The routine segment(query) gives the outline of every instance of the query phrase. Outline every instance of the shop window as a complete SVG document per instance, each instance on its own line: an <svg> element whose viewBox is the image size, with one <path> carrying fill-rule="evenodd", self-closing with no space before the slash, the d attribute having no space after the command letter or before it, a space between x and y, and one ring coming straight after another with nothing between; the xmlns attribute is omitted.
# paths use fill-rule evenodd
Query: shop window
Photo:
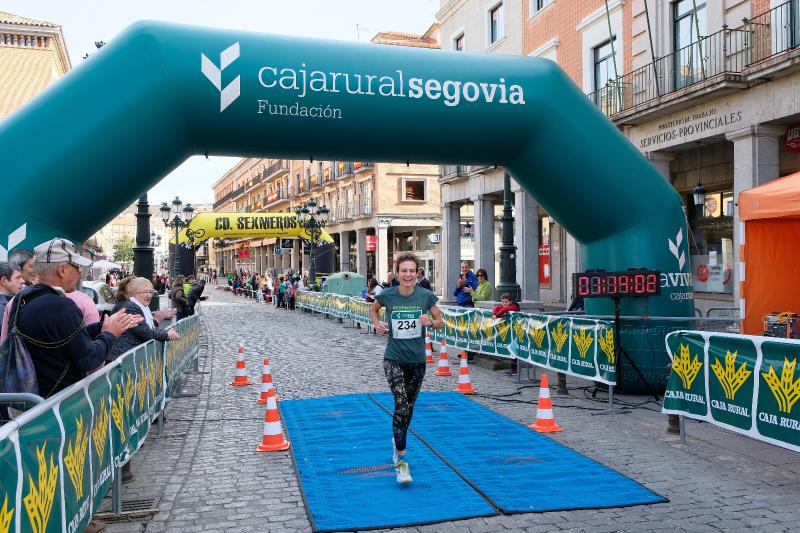
<svg viewBox="0 0 800 533"><path fill-rule="evenodd" d="M734 208L733 191L718 191L707 194L705 204L689 210L692 215L689 220L691 233L689 245L691 265L695 292L733 294L733 212ZM690 194L687 198L687 205L694 205Z"/></svg>
<svg viewBox="0 0 800 533"><path fill-rule="evenodd" d="M415 179L403 179L402 184L402 201L426 201L426 184L425 180Z"/></svg>

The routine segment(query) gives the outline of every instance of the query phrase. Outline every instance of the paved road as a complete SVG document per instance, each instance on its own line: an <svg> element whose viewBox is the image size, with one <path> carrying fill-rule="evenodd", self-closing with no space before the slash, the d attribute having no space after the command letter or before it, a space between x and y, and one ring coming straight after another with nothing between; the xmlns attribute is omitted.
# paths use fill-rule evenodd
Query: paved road
<svg viewBox="0 0 800 533"><path fill-rule="evenodd" d="M263 454L253 451L261 439L263 407L254 402L257 385L244 390L230 386L237 343L244 340L250 377L256 382L263 356L269 357L280 398L303 398L387 390L380 362L385 340L321 317L278 309L216 290L204 307L204 321L207 328L198 375L188 376L186 389L198 396L175 399L169 404L164 435L149 438L133 460L135 480L124 486L126 500L154 500L160 512L148 521L111 524L109 533L134 531L161 532L230 531L287 532L311 530L288 452ZM631 477L672 500L667 504L622 508L500 516L394 530L428 532L465 531L473 532L620 531L788 531L796 528L796 511L800 506L800 455L713 428L709 425L687 421L688 445L680 446L677 436L664 434L665 418L652 403L628 415L592 416L591 411L605 405L586 399L582 388L587 382L570 382L569 396L554 394L555 418L566 430L551 437ZM493 370L472 366L473 385L484 395L506 395L519 390L515 380ZM531 404L506 402L480 395L474 400L512 419L530 424L536 414ZM422 389L426 391L452 390L453 379L436 378L429 371ZM522 388L515 399L534 401L536 387ZM629 402L646 399L625 397Z"/></svg>

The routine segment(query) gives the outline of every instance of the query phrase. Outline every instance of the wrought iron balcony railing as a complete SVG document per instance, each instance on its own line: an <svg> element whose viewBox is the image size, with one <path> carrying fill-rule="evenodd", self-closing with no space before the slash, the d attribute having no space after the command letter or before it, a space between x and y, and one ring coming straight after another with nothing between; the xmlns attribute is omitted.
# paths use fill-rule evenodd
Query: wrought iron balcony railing
<svg viewBox="0 0 800 533"><path fill-rule="evenodd" d="M723 29L644 66L609 81L606 86L588 95L607 117L631 109L687 87L725 74L740 75L748 68L764 60L796 48L800 42L800 18L791 6L795 0L791 0L753 18L744 20L744 25L733 30L723 25Z"/></svg>

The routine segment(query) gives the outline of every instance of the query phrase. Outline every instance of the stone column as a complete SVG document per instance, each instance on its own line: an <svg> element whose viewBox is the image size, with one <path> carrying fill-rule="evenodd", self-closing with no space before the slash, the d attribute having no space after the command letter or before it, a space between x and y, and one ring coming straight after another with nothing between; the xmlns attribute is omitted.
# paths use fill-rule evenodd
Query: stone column
<svg viewBox="0 0 800 533"><path fill-rule="evenodd" d="M659 174L671 185L670 162L675 159L675 153L670 152L653 151L655 152L646 152L645 156L651 163Z"/></svg>
<svg viewBox="0 0 800 533"><path fill-rule="evenodd" d="M376 231L377 238L376 251L376 276L379 281L382 282L386 280L386 276L389 270L388 243L388 228L384 226L379 226Z"/></svg>
<svg viewBox="0 0 800 533"><path fill-rule="evenodd" d="M517 282L520 286L522 300L531 301L539 301L539 255L538 251L539 241L539 229L538 204L528 192L521 189L514 192L515 216L515 244L517 248L516 264L517 268Z"/></svg>
<svg viewBox="0 0 800 533"><path fill-rule="evenodd" d="M349 257L351 241L350 240L351 231L341 231L340 234L340 271L344 272L350 270L350 264Z"/></svg>
<svg viewBox="0 0 800 533"><path fill-rule="evenodd" d="M726 134L726 138L734 143L734 201L738 204L740 193L744 191L771 181L779 177L779 152L781 139L785 132L785 128L781 126L753 125L746 128ZM744 318L744 302L740 302L740 283L741 279L739 249L743 237L742 233L743 227L740 222L738 209L734 208L734 232L733 245L734 259L733 263L734 303L740 306L741 317Z"/></svg>
<svg viewBox="0 0 800 533"><path fill-rule="evenodd" d="M482 195L472 199L474 203L475 254L475 260L474 271L480 268L484 268L487 272L489 281L495 286L499 283L495 271L495 251L494 202Z"/></svg>
<svg viewBox="0 0 800 533"><path fill-rule="evenodd" d="M357 259L356 272L366 277L367 275L367 257L366 244L367 228L359 229L356 232Z"/></svg>
<svg viewBox="0 0 800 533"><path fill-rule="evenodd" d="M299 273L300 265L300 255L301 251L299 239L293 239L292 241L293 243L291 253L291 267L295 273Z"/></svg>
<svg viewBox="0 0 800 533"><path fill-rule="evenodd" d="M442 235L441 239L442 261L442 266L440 270L442 278L441 285L443 292L443 300L452 302L453 298L452 294L455 289L455 282L459 274L461 247L460 238L460 206L452 203L446 203L443 208L442 217Z"/></svg>

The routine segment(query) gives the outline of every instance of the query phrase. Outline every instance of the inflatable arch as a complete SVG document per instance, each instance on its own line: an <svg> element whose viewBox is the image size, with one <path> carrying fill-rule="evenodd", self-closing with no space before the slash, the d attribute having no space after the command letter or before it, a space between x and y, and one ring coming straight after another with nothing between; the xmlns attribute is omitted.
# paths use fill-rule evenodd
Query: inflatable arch
<svg viewBox="0 0 800 533"><path fill-rule="evenodd" d="M662 270L662 296L647 299L649 315L691 316L692 310L686 223L679 195L553 62L537 58L448 52L307 39L147 22L135 24L20 111L0 124L0 174L5 191L0 199L0 243L5 249L18 245L31 247L57 234L82 241L191 155L201 154L322 160L354 160L502 165L581 244L583 267L622 270L636 266ZM610 300L587 301L588 312L610 313ZM625 300L622 313L640 314L643 300Z"/></svg>
<svg viewBox="0 0 800 533"><path fill-rule="evenodd" d="M187 243L195 247L207 240L216 238L235 239L262 238L300 238L311 241L311 236L308 230L299 224L295 214L291 213L202 213L195 216L190 222L187 228L181 231L178 236L180 245ZM324 228L318 242L325 243L334 243L332 238ZM174 235L169 242L175 244Z"/></svg>

